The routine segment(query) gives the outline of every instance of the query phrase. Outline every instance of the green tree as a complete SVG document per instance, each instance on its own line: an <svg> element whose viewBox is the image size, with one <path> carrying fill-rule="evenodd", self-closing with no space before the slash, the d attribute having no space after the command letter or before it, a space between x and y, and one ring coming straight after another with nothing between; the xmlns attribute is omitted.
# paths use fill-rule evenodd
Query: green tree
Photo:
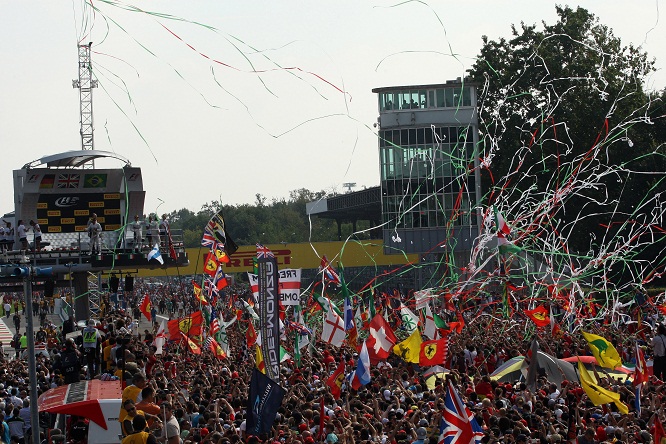
<svg viewBox="0 0 666 444"><path fill-rule="evenodd" d="M557 6L556 11L559 18L555 24L529 25L522 23L519 28L513 27L511 39L491 40L485 35L479 57L469 72L470 80L480 83L479 112L482 155L489 166L483 173L484 204L491 205L500 201L516 211L538 211L559 198L552 210L544 214L543 224L557 224L558 234L567 239L572 252L598 251L603 238L617 234L613 227L635 216L636 204L650 194L664 191L660 178L655 189L654 171L666 171L659 145L665 141L663 134L658 134L648 116L660 104L644 91L644 79L654 68L654 63L645 53L631 45L625 47L611 30L585 9ZM570 191L573 182L590 184Z"/></svg>
<svg viewBox="0 0 666 444"><path fill-rule="evenodd" d="M336 221L314 217L309 219L306 213L306 204L326 196L325 191L315 192L305 189L291 191L288 198L275 198L270 201L260 194L256 194L255 204L226 205L219 201L212 201L203 205L197 213L187 209L176 210L169 214L174 229L182 229L185 247L196 247L200 245L204 227L212 215L221 210L229 233L238 245L254 245L257 241L265 244L326 241L337 240L338 234ZM345 238L353 233L351 224L342 224L342 233ZM367 228L367 224L359 223L357 229L361 230ZM369 236L363 233L358 236L366 240Z"/></svg>

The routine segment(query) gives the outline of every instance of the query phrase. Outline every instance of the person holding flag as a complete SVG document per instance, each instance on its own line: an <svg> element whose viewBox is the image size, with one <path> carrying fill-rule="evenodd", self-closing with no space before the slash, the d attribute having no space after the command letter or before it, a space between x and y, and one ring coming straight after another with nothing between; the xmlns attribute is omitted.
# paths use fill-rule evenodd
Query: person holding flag
<svg viewBox="0 0 666 444"><path fill-rule="evenodd" d="M652 337L651 343L653 350L654 361L653 362L653 375L662 381L666 381L666 326L660 323L657 327L657 333L653 339Z"/></svg>

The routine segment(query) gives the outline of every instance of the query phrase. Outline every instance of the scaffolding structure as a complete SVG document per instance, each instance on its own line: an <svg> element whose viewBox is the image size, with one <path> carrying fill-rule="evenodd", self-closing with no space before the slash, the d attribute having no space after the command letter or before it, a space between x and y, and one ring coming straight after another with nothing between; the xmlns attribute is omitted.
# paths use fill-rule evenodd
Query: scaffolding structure
<svg viewBox="0 0 666 444"><path fill-rule="evenodd" d="M91 61L91 51L92 41L86 45L78 45L78 51L79 65L78 78L72 81L73 88L79 88L80 98L80 124L81 146L82 150L94 150L94 139L93 134L94 130L93 119L93 88L96 88L98 84L97 80L93 79L93 73ZM87 168L95 167L92 162Z"/></svg>

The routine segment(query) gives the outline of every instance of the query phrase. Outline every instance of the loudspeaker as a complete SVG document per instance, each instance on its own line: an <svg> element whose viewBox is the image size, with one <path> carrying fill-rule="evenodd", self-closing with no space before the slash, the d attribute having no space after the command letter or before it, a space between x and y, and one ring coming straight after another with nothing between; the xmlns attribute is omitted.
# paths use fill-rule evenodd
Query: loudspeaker
<svg viewBox="0 0 666 444"><path fill-rule="evenodd" d="M109 279L109 284L110 292L113 293L117 293L118 291L119 282L119 278L115 276L111 276Z"/></svg>
<svg viewBox="0 0 666 444"><path fill-rule="evenodd" d="M133 282L134 280L133 276L126 276L125 281L125 291L133 291Z"/></svg>
<svg viewBox="0 0 666 444"><path fill-rule="evenodd" d="M53 297L54 292L55 282L54 280L49 279L44 282L44 296L49 298Z"/></svg>

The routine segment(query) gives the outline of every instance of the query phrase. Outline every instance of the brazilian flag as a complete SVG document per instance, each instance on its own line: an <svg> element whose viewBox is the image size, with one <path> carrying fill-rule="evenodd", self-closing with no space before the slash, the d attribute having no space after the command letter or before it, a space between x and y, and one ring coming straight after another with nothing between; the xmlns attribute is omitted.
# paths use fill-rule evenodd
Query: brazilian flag
<svg viewBox="0 0 666 444"><path fill-rule="evenodd" d="M102 188L106 187L107 179L107 174L84 174L84 188Z"/></svg>

